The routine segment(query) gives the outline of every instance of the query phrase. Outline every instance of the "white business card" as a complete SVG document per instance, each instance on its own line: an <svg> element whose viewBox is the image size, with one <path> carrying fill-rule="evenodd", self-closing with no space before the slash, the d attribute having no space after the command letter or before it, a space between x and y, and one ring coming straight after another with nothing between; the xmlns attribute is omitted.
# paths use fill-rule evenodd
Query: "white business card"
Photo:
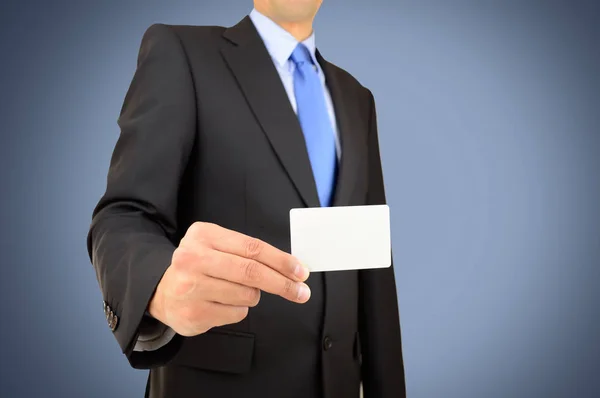
<svg viewBox="0 0 600 398"><path fill-rule="evenodd" d="M296 257L313 272L383 268L391 266L391 250L390 211L387 205L332 207L316 208L294 208L290 212L291 254Z"/></svg>

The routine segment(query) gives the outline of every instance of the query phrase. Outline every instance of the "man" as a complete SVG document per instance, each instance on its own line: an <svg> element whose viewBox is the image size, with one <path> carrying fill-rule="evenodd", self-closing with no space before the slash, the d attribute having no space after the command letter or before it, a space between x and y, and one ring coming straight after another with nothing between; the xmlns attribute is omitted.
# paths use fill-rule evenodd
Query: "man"
<svg viewBox="0 0 600 398"><path fill-rule="evenodd" d="M366 398L405 397L404 374L393 268L310 274L290 253L289 209L303 207L385 204L373 95L349 74L328 62L316 51L312 22L322 0L255 0L253 12L232 28L152 25L143 36L136 70L119 119L121 133L112 157L106 192L95 209L87 244L104 297L104 308L109 326L134 368L150 368L146 397L189 397L358 398L361 380Z"/></svg>

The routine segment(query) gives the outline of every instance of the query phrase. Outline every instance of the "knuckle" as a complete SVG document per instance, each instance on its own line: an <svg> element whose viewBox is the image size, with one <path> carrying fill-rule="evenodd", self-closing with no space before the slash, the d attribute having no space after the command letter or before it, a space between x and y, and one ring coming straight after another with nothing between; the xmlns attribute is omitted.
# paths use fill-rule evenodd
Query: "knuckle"
<svg viewBox="0 0 600 398"><path fill-rule="evenodd" d="M192 249L188 247L184 246L180 246L173 251L172 260L172 264L178 271L182 271L191 272L194 267L206 261L209 254L207 250L201 248L199 249Z"/></svg>
<svg viewBox="0 0 600 398"><path fill-rule="evenodd" d="M259 239L255 238L247 238L244 244L245 248L245 257L252 259L253 259L257 258L260 254L262 250L262 243Z"/></svg>
<svg viewBox="0 0 600 398"><path fill-rule="evenodd" d="M243 280L250 282L256 282L261 280L262 274L261 270L258 263L253 261L246 261L242 263Z"/></svg>
<svg viewBox="0 0 600 398"><path fill-rule="evenodd" d="M170 266L166 269L170 272L173 272L177 274L187 271L188 265L190 261L190 254L186 250L181 248L177 248L173 253Z"/></svg>
<svg viewBox="0 0 600 398"><path fill-rule="evenodd" d="M210 233L214 226L214 224L206 222L196 221L190 226L187 233L197 239L201 238Z"/></svg>
<svg viewBox="0 0 600 398"><path fill-rule="evenodd" d="M245 319L247 316L249 312L249 308L247 307L240 307L234 311L234 317L233 315L234 321L235 323L239 322Z"/></svg>
<svg viewBox="0 0 600 398"><path fill-rule="evenodd" d="M296 284L292 281L288 279L286 279L283 288L283 295L287 297L292 297L295 292L296 288Z"/></svg>
<svg viewBox="0 0 600 398"><path fill-rule="evenodd" d="M181 246L177 248L176 248L172 256L172 265L176 267L180 267L185 264L189 262L191 257L191 252L186 248Z"/></svg>
<svg viewBox="0 0 600 398"><path fill-rule="evenodd" d="M204 223L202 222L195 222L191 224L187 231L186 236L190 235L191 236L195 236L200 235L202 230L204 226Z"/></svg>
<svg viewBox="0 0 600 398"><path fill-rule="evenodd" d="M198 256L197 254L186 249L179 248L174 251L171 265L165 274L164 279L168 279L171 292L174 296L181 299L181 298L190 294L197 286L199 276L200 276L197 265L198 261ZM168 278L165 277L168 273Z"/></svg>
<svg viewBox="0 0 600 398"><path fill-rule="evenodd" d="M255 288L246 288L244 289L243 298L243 302L248 304L251 308L255 306L259 303L260 299L260 290Z"/></svg>

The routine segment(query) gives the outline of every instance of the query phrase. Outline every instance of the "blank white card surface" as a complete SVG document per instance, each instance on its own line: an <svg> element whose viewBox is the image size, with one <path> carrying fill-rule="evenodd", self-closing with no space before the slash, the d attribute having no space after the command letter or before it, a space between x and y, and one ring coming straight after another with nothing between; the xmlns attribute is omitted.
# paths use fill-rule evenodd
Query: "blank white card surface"
<svg viewBox="0 0 600 398"><path fill-rule="evenodd" d="M370 206L357 206L314 208L299 208L290 210L291 254L296 257L313 272L383 268L391 266L391 250L390 211L388 205L372 205Z"/></svg>

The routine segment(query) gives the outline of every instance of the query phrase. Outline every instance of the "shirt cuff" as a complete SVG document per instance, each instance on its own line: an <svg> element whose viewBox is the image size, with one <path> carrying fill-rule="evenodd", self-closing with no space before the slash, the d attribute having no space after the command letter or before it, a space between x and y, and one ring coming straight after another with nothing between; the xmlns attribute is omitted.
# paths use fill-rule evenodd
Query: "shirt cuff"
<svg viewBox="0 0 600 398"><path fill-rule="evenodd" d="M176 333L173 329L152 318L149 319L145 316L140 327L140 332L134 347L133 351L154 351L165 346L167 344L172 340Z"/></svg>

